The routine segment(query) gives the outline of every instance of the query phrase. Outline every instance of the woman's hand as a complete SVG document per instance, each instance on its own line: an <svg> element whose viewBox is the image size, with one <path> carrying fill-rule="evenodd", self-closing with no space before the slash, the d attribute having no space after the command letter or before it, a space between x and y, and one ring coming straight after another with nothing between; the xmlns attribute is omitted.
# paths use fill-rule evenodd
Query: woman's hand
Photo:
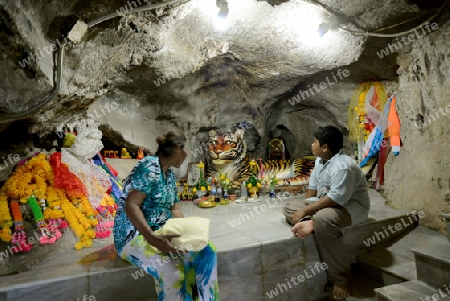
<svg viewBox="0 0 450 301"><path fill-rule="evenodd" d="M173 237L178 237L177 235L159 236L155 235L148 224L146 220L140 207L142 204L146 194L135 190L131 190L128 195L126 204L125 211L130 220L137 230L142 234L149 244L153 246L164 253L172 252L176 254L177 250L170 241Z"/></svg>
<svg viewBox="0 0 450 301"><path fill-rule="evenodd" d="M167 253L171 252L172 253L178 253L182 250L177 249L171 242L171 239L174 238L181 236L179 235L154 235L154 234L147 237L145 237L148 243L156 248L163 253L167 254Z"/></svg>
<svg viewBox="0 0 450 301"><path fill-rule="evenodd" d="M173 218L183 218L184 216L181 210L180 204L179 203L175 203L171 208L171 210Z"/></svg>

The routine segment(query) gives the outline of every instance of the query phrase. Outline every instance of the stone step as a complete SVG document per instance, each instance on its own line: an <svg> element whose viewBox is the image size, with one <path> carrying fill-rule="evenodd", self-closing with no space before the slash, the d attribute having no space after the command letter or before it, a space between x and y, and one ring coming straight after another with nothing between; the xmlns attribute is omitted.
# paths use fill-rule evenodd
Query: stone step
<svg viewBox="0 0 450 301"><path fill-rule="evenodd" d="M102 301L117 300L156 301L156 295L153 278L135 267L118 258L89 262L93 256L89 255L84 258L78 258L78 264L65 265L59 257L48 263L38 271L29 271L14 275L0 277L0 301L19 300L43 300L65 300L69 301L92 300Z"/></svg>
<svg viewBox="0 0 450 301"><path fill-rule="evenodd" d="M388 270L383 267L378 267L370 263L363 262L359 262L353 265L354 269L358 271L358 273L363 274L367 277L372 280L383 284L383 286L393 285L402 283L409 280L403 276Z"/></svg>
<svg viewBox="0 0 450 301"><path fill-rule="evenodd" d="M425 256L421 254L432 254L439 258L449 259L446 253L450 246L450 242L446 236L434 230L431 230L422 226L418 226L405 236L400 239L387 248L380 248L366 254L357 257L357 265L359 269L373 279L386 285L395 284L410 280L417 280L419 275L422 276L423 272L418 272L416 265L416 257L415 253L419 255L419 260ZM434 283L430 283L433 287L436 283L441 284L445 284L450 282L450 278L444 277L436 277L436 274L430 277ZM420 270L426 270L427 266L420 266ZM428 258L423 260L432 260ZM442 279L439 281L434 279ZM425 280L421 278L419 280Z"/></svg>
<svg viewBox="0 0 450 301"><path fill-rule="evenodd" d="M449 252L450 242L446 241L446 245L431 245L427 247L420 247L411 249L415 256L417 275L417 279L436 287L444 287L444 285L450 285L450 256Z"/></svg>
<svg viewBox="0 0 450 301"><path fill-rule="evenodd" d="M398 284L386 286L381 288L377 288L374 290L376 294L379 301L407 301L411 300L424 301L432 301L430 300L439 301L446 301L450 300L450 288L443 287L439 289L434 288L422 281L418 280L412 280Z"/></svg>

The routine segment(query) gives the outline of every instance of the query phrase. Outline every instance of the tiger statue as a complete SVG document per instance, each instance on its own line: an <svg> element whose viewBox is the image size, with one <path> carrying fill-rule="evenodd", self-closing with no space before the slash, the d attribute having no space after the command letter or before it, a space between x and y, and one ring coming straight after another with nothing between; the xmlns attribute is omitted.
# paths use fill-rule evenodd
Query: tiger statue
<svg viewBox="0 0 450 301"><path fill-rule="evenodd" d="M278 186L295 185L304 185L309 183L310 175L314 167L315 163L315 156L305 156L294 160L272 160L264 161L261 159L257 159L257 172L259 177L263 177L267 179L275 177L278 179Z"/></svg>
<svg viewBox="0 0 450 301"><path fill-rule="evenodd" d="M244 129L238 129L233 133L220 134L214 130L209 131L209 140L207 144L207 161L208 165L207 174L210 177L219 177L221 173L226 175L232 182L241 181L250 175L250 171L247 157L246 156L247 147L243 138L244 134Z"/></svg>

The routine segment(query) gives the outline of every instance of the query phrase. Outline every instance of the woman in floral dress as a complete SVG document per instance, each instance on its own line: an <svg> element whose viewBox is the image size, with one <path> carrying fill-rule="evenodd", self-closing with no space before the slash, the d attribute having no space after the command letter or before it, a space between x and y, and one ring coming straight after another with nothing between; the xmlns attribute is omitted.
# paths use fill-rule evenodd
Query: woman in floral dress
<svg viewBox="0 0 450 301"><path fill-rule="evenodd" d="M114 243L119 255L124 259L142 269L154 278L159 301L196 300L218 301L219 297L217 277L217 260L215 248L210 242L203 250L197 252L189 251L188 245L184 250L176 249L170 240L173 236L158 236L153 233L164 225L171 218L183 218L178 199L175 176L170 167L180 167L187 155L184 145L186 141L182 133L170 132L157 138L159 147L156 156L148 156L139 161L128 176L123 185L123 192L121 196L115 218L114 231Z"/></svg>

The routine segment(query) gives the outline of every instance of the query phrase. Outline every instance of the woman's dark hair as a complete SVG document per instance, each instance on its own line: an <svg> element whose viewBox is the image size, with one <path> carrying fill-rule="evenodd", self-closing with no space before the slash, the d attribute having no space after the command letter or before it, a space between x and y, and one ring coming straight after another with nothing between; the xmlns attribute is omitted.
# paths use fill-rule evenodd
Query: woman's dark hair
<svg viewBox="0 0 450 301"><path fill-rule="evenodd" d="M155 155L158 156L160 155L164 157L167 157L172 155L174 150L178 147L184 147L185 143L186 143L186 139L183 133L178 131L170 131L164 135L160 136L156 138L156 142L158 143L158 149Z"/></svg>
<svg viewBox="0 0 450 301"><path fill-rule="evenodd" d="M320 145L327 144L328 147L333 154L335 154L339 152L343 147L343 133L337 128L333 126L324 126L326 127L321 127L314 133L314 137L318 140Z"/></svg>

